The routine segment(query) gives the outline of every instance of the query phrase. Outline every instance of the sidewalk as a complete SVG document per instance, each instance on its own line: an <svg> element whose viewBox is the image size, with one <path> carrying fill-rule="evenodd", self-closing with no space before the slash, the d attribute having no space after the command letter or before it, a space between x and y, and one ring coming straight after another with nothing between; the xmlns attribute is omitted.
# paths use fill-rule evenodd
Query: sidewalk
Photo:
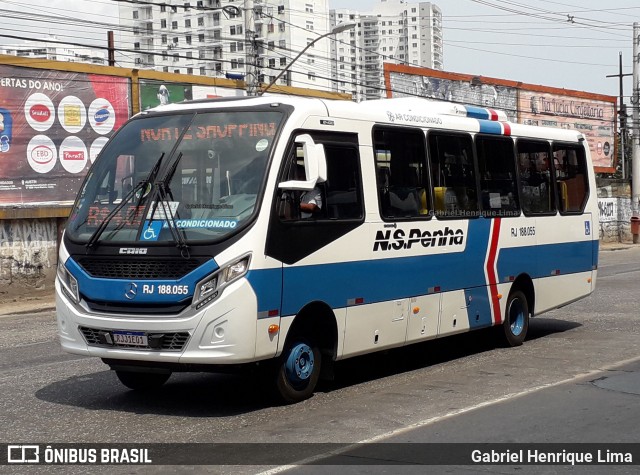
<svg viewBox="0 0 640 475"><path fill-rule="evenodd" d="M50 289L41 291L32 291L29 295L12 297L4 297L0 293L0 316L26 314L53 311L55 308L55 299L53 283ZM600 251L604 252L625 250L640 246L639 244L612 242L606 243L600 242Z"/></svg>

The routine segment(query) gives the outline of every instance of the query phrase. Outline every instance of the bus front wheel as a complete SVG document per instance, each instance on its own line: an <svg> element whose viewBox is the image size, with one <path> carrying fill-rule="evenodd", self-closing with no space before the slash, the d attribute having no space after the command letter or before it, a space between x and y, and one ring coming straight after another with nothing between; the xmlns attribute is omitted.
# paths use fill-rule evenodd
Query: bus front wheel
<svg viewBox="0 0 640 475"><path fill-rule="evenodd" d="M318 381L321 367L321 354L318 348L312 343L304 339L294 338L290 345L288 344L279 361L275 383L277 396L285 403L295 403L307 399L312 395Z"/></svg>
<svg viewBox="0 0 640 475"><path fill-rule="evenodd" d="M527 299L524 293L518 289L510 293L506 306L505 317L502 327L504 335L504 341L507 346L520 346L524 341L528 330L529 322L529 307Z"/></svg>
<svg viewBox="0 0 640 475"><path fill-rule="evenodd" d="M156 389L160 387L168 380L172 373L150 373L116 370L116 375L122 384L132 390L141 390Z"/></svg>

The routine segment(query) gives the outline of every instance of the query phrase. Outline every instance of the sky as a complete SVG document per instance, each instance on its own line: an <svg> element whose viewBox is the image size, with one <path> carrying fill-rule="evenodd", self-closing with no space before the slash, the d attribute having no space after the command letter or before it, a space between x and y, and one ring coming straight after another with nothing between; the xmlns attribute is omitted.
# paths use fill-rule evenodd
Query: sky
<svg viewBox="0 0 640 475"><path fill-rule="evenodd" d="M443 12L444 68L447 71L520 81L527 83L619 96L619 79L605 76L618 74L619 52L623 54L623 73L631 73L632 43L632 22L640 22L640 1L636 0L438 0L434 2ZM118 3L111 0L0 0L0 12L5 20L0 34L35 37L51 33L70 41L106 44L105 24L118 24ZM329 0L330 8L347 8L364 12L372 11L378 0ZM39 21L19 21L14 14L7 15L7 10L19 10L22 15L35 20L37 15L47 15ZM631 94L632 82L629 76L624 81L626 103ZM9 42L7 38L0 37L0 43ZM81 24L71 22L79 18L83 20ZM53 16L62 18L51 20Z"/></svg>

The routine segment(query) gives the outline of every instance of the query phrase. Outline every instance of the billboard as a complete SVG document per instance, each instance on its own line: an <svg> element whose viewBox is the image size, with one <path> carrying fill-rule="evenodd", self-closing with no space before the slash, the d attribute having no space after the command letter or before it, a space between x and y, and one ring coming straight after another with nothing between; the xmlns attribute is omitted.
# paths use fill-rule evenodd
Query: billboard
<svg viewBox="0 0 640 475"><path fill-rule="evenodd" d="M0 65L0 206L54 206L67 205L72 203L89 167L110 136L119 128L130 115L129 100L130 83L128 78L84 73L60 71Z"/></svg>
<svg viewBox="0 0 640 475"><path fill-rule="evenodd" d="M154 80L139 80L140 100L140 110L144 110L161 105L180 102L186 100L209 99L222 97L245 96L247 92L242 89L238 89L226 87L198 85L194 84L165 82Z"/></svg>
<svg viewBox="0 0 640 475"><path fill-rule="evenodd" d="M589 145L594 166L596 172L615 172L616 116L617 97L612 96L534 85L513 81L454 73L418 67L385 63L384 68L387 97L397 97L418 96L504 110L510 121L517 123L562 128L576 130L584 134Z"/></svg>
<svg viewBox="0 0 640 475"><path fill-rule="evenodd" d="M397 72L393 72L389 75L392 97L425 97L434 99L498 109L503 110L511 122L517 120L517 89L513 87L498 85L475 83L468 81L463 81L438 77L422 76Z"/></svg>
<svg viewBox="0 0 640 475"><path fill-rule="evenodd" d="M615 103L559 95L525 90L520 90L519 95L519 122L524 124L556 127L577 130L584 134L587 138L594 167L613 167L615 136Z"/></svg>

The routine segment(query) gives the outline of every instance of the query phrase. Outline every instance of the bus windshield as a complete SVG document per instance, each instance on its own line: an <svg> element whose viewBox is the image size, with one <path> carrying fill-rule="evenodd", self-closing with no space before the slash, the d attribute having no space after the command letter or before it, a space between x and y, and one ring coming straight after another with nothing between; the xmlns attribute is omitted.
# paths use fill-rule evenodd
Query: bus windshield
<svg viewBox="0 0 640 475"><path fill-rule="evenodd" d="M231 234L252 216L263 185L270 151L284 114L276 111L231 111L149 116L133 120L126 124L100 154L86 179L68 223L67 231L72 239L92 245L98 242L148 242L179 241L184 242L220 240Z"/></svg>

